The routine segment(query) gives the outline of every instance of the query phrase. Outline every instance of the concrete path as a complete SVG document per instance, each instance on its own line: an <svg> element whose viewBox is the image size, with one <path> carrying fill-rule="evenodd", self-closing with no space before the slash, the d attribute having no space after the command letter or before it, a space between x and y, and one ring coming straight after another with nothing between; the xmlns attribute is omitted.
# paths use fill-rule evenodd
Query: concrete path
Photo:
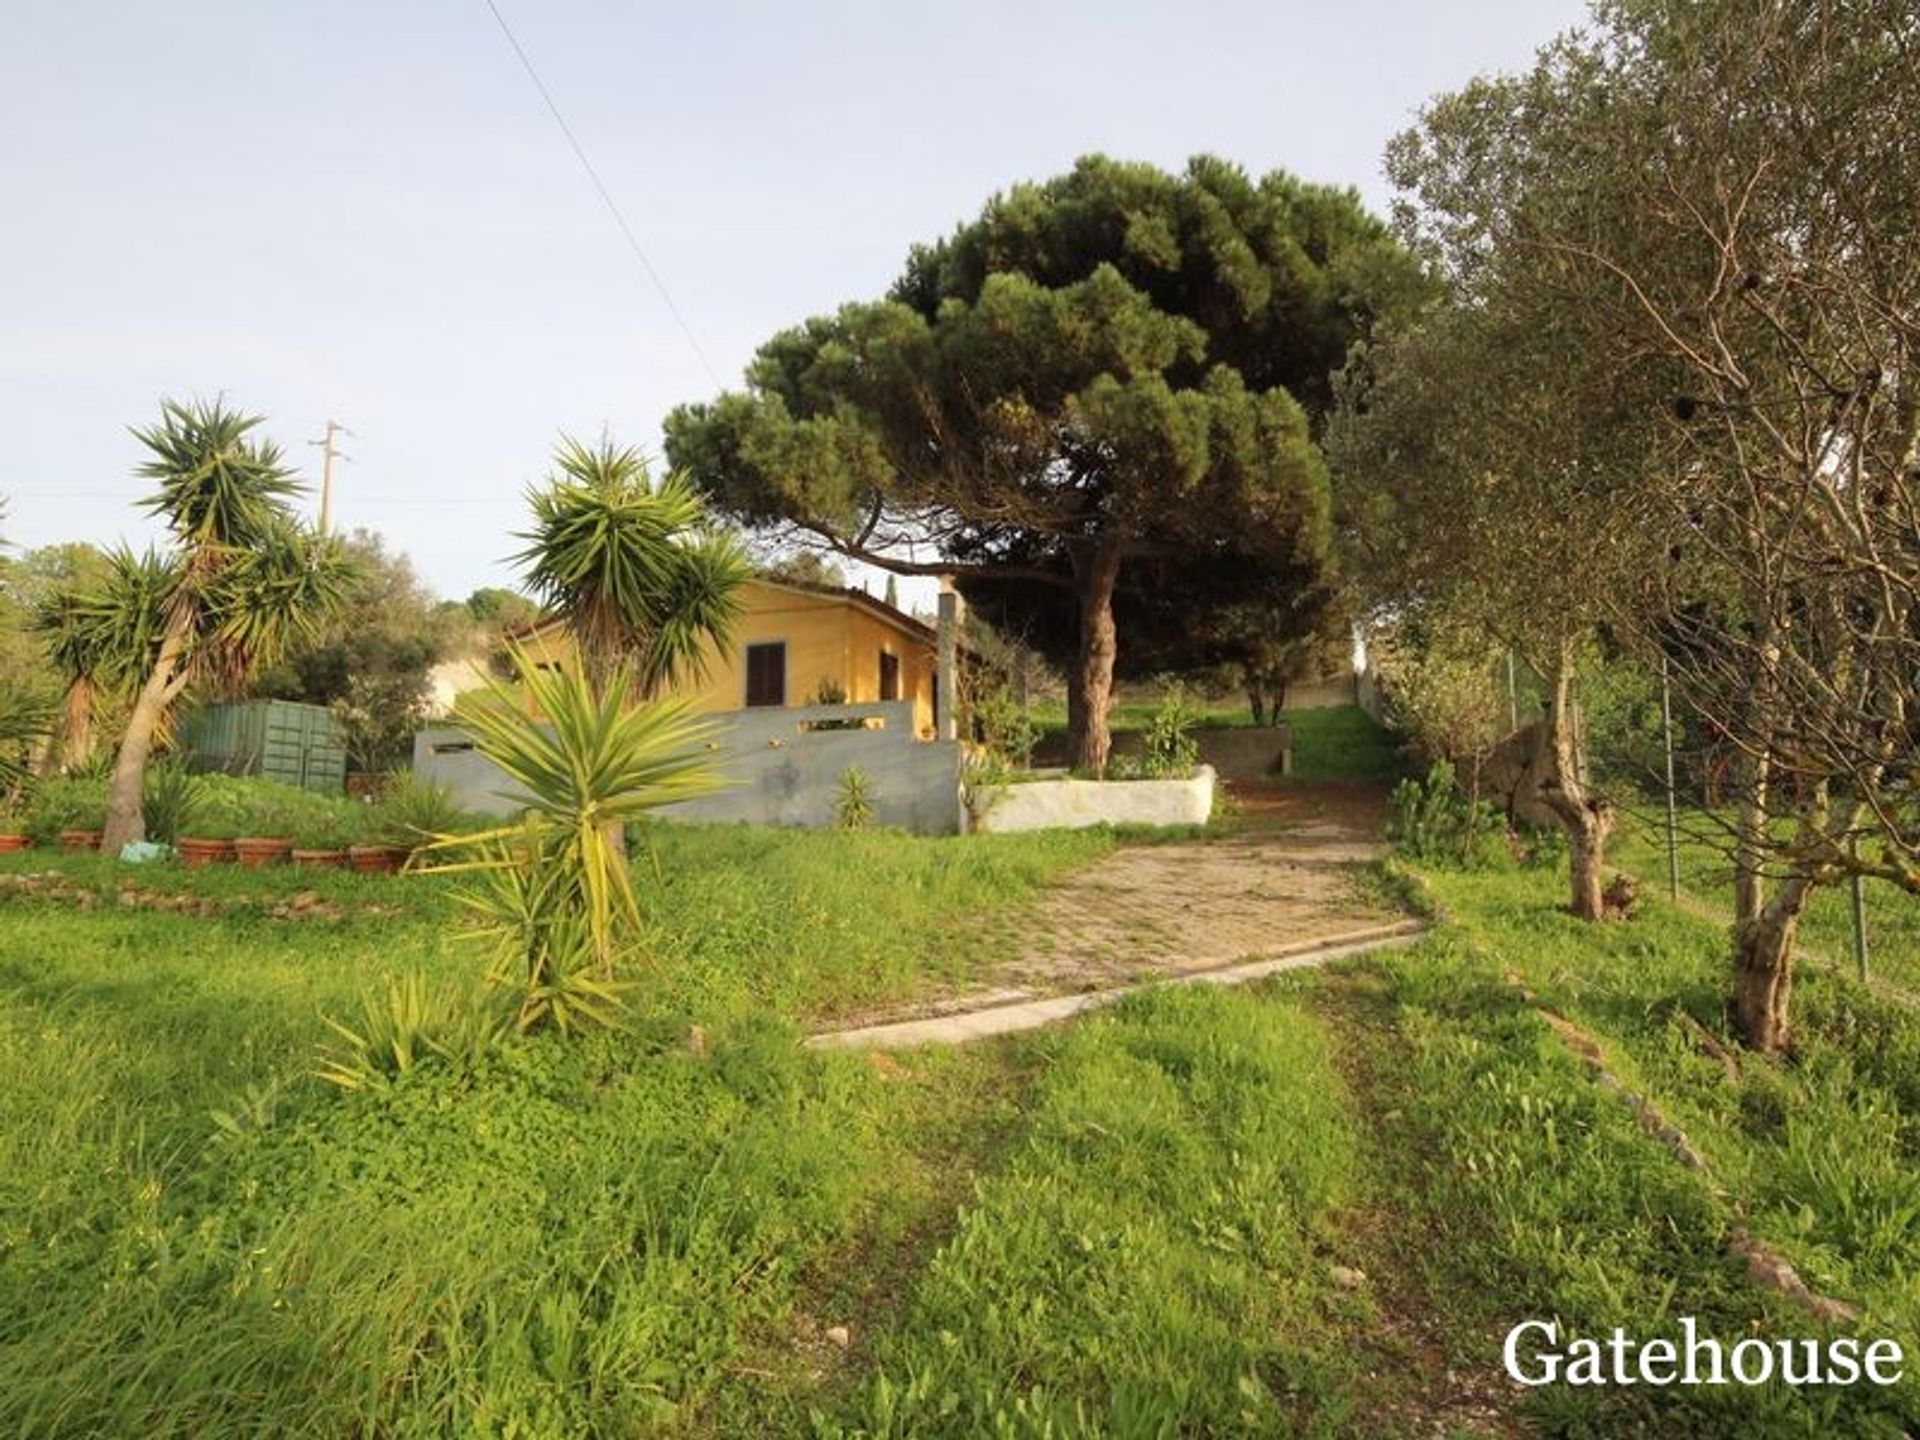
<svg viewBox="0 0 1920 1440"><path fill-rule="evenodd" d="M855 1017L809 1044L882 1047L959 1042L1048 1024L1108 1004L1139 989L1173 983L1237 983L1385 945L1405 944L1422 929L1365 882L1366 866L1382 849L1385 796L1371 785L1289 783L1235 786L1235 809L1219 835L1196 843L1127 845L1043 892L1033 903L991 918L959 940L991 958L984 986Z"/></svg>
<svg viewBox="0 0 1920 1440"><path fill-rule="evenodd" d="M939 1044L957 1044L1044 1027L1113 1004L1134 993L1171 986L1198 984L1234 985L1352 956L1416 943L1427 928L1418 921L1406 921L1340 942L1313 942L1297 950L1212 969L1188 971L1159 980L1117 988L989 1006L985 1008L814 1035L805 1042L809 1048L900 1049Z"/></svg>

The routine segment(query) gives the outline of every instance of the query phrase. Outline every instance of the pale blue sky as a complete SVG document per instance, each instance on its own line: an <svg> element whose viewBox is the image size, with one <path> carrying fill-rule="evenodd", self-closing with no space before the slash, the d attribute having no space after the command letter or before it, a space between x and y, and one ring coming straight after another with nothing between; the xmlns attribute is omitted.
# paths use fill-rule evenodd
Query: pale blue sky
<svg viewBox="0 0 1920 1440"><path fill-rule="evenodd" d="M317 477L316 438L330 415L355 431L336 490L337 522L381 530L443 594L506 581L521 497L560 431L613 433L654 450L665 411L717 388L628 249L481 0L0 2L0 495L12 496L2 530L13 545L147 538L128 424L149 422L161 396L230 395ZM1357 187L1378 208L1388 199L1379 154L1427 97L1489 69L1512 68L1584 13L1572 0L1472 0L1138 4L713 3L697 6L498 0L725 383L776 328L885 289L912 242L941 235L1009 182L1052 175L1091 150L1175 166L1196 151Z"/></svg>

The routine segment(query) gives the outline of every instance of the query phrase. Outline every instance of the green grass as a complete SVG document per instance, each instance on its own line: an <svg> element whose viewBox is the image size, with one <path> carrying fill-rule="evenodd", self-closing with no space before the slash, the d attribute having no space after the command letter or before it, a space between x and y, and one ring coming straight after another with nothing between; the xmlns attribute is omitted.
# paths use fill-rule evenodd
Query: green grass
<svg viewBox="0 0 1920 1440"><path fill-rule="evenodd" d="M914 1085L881 1075L859 1058L801 1052L790 1021L830 998L894 995L959 962L932 942L965 913L1011 903L1058 869L1098 854L1105 837L980 837L956 842L663 828L638 863L658 945L628 1032L564 1045L536 1037L470 1067L430 1066L386 1091L342 1096L309 1077L323 1009L340 1014L393 973L471 978L479 962L452 933L444 881L144 867L126 872L146 888L226 900L315 884L346 907L338 922L276 920L252 902L215 917L0 897L0 1429L10 1434L620 1433L718 1405L733 1357L788 1322L802 1276L856 1236L908 1234L951 1206L952 1167L997 1135L1003 1057L992 1051L938 1057ZM68 872L113 893L118 877L97 857L9 856L7 870ZM704 1056L687 1044L693 1023L707 1027ZM938 1095L938 1120L915 1119Z"/></svg>
<svg viewBox="0 0 1920 1440"><path fill-rule="evenodd" d="M1357 705L1288 712L1285 719L1292 732L1294 751L1294 778L1305 781L1346 780L1387 783L1405 774L1405 765L1394 736Z"/></svg>
<svg viewBox="0 0 1920 1440"><path fill-rule="evenodd" d="M1726 979L1725 938L1716 926L1653 902L1631 925L1586 926L1558 910L1558 875L1431 873L1435 896L1453 919L1432 942L1384 967L1408 1055L1402 1096L1433 1154L1444 1155L1423 1200L1440 1242L1432 1253L1438 1283L1506 1323L1523 1314L1554 1314L1581 1333L1655 1333L1687 1314L1721 1337L1819 1335L1821 1325L1747 1283L1725 1249L1733 1227L1742 1223L1787 1255L1814 1289L1864 1306L1863 1335L1896 1337L1910 1355L1920 1341L1920 1134L1920 1022L1912 1011L1829 973L1806 976L1795 999L1801 1046L1791 1066L1748 1058L1736 1083L1694 1042L1691 1022L1719 1032ZM1645 1424L1663 1433L1898 1433L1920 1410L1912 1381L1897 1390L1592 1392L1542 1391L1533 1402L1547 1428L1606 1433ZM1621 1096L1599 1087L1504 978L1509 971L1594 1036L1625 1084L1651 1097L1708 1159L1721 1193L1650 1138Z"/></svg>
<svg viewBox="0 0 1920 1440"><path fill-rule="evenodd" d="M869 1342L876 1373L840 1403L827 1432L890 1436L1011 1434L1120 1435L1328 1432L1353 1422L1362 1384L1335 1318L1364 1319L1364 1304L1333 1289L1324 1256L1358 1164L1357 1142L1321 1028L1302 1008L1278 998L1193 990L1152 994L1041 1042L1045 1066L1019 1148L978 1189L952 1237L919 1277L910 1300Z"/></svg>
<svg viewBox="0 0 1920 1440"><path fill-rule="evenodd" d="M1556 1317L1575 1334L1667 1334L1684 1314L1721 1338L1818 1336L1822 1327L1752 1285L1725 1247L1742 1224L1786 1254L1815 1288L1863 1306L1862 1335L1920 1342L1920 1022L1913 1008L1826 970L1806 974L1795 998L1801 1046L1790 1064L1747 1060L1735 1081L1697 1047L1695 1026L1719 1030L1726 950L1719 926L1651 900L1634 923L1584 926L1563 913L1557 872L1427 873L1447 922L1416 950L1243 989L1161 991L1063 1028L982 1046L881 1057L801 1049L808 1023L976 973L984 955L966 916L1003 911L1113 842L1097 833L921 840L895 835L659 827L633 857L656 942L627 1030L428 1065L383 1089L338 1094L308 1076L321 1021L396 972L472 980L444 880L111 867L93 857L8 857L0 871L61 871L98 898L88 907L0 892L0 1431L12 1435L1074 1435L1446 1433L1464 1383L1546 1434L1881 1434L1920 1420L1915 1390L1509 1391L1498 1382L1500 1337L1518 1319ZM1564 1046L1506 972L1598 1038L1610 1066L1684 1128L1712 1164L1713 1182L1686 1168ZM122 907L121 879L225 908L208 917ZM342 907L334 921L276 920L274 905L310 885Z"/></svg>
<svg viewBox="0 0 1920 1440"><path fill-rule="evenodd" d="M1920 900L1883 881L1864 881L1870 972L1920 996ZM1730 915L1732 899L1732 865L1728 841L1705 815L1684 809L1679 817L1681 890L1702 902ZM1822 962L1853 969L1851 899L1845 882L1816 891L1802 922L1801 937ZM1664 813L1637 812L1628 818L1614 844L1612 858L1664 894L1668 876Z"/></svg>
<svg viewBox="0 0 1920 1440"><path fill-rule="evenodd" d="M1307 781L1347 780L1388 783L1407 772L1397 739L1357 705L1286 711L1283 722L1291 729L1294 749L1294 778ZM1251 719L1245 705L1197 700L1200 715L1198 729L1251 729ZM1158 706L1155 702L1132 700L1116 704L1110 713L1110 726L1116 738L1145 730ZM1036 706L1033 713L1040 732L1057 740L1065 734L1064 711Z"/></svg>

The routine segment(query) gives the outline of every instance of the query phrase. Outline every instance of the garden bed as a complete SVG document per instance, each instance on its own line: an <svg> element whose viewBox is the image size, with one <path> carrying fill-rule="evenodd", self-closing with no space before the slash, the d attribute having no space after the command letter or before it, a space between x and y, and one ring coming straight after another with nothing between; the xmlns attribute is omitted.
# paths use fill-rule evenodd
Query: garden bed
<svg viewBox="0 0 1920 1440"><path fill-rule="evenodd" d="M976 832L1006 833L1048 829L1075 829L1102 825L1191 826L1206 824L1212 813L1216 781L1214 768L1202 764L1187 778L1090 781L1066 776L973 787L967 808L970 829Z"/></svg>

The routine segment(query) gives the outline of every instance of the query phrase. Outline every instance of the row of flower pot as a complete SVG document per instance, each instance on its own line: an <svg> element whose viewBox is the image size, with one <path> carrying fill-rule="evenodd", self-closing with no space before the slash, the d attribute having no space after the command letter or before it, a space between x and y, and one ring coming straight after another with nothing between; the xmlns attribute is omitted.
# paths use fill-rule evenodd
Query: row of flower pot
<svg viewBox="0 0 1920 1440"><path fill-rule="evenodd" d="M248 869L290 863L298 867L351 869L359 873L397 873L409 857L409 851L398 846L357 844L338 848L316 849L298 848L288 839L264 837L217 838L183 837L175 846L183 864L190 866L236 863ZM90 852L99 849L102 837L99 830L67 829L58 835L61 849L71 852ZM0 834L0 853L14 853L28 848L29 836L17 833Z"/></svg>
<svg viewBox="0 0 1920 1440"><path fill-rule="evenodd" d="M362 874L397 874L409 857L409 851L399 847L374 844L322 849L298 848L286 838L244 837L233 839L183 837L176 845L182 863L190 867L238 862L243 868L259 868L288 863L298 867L351 869Z"/></svg>

